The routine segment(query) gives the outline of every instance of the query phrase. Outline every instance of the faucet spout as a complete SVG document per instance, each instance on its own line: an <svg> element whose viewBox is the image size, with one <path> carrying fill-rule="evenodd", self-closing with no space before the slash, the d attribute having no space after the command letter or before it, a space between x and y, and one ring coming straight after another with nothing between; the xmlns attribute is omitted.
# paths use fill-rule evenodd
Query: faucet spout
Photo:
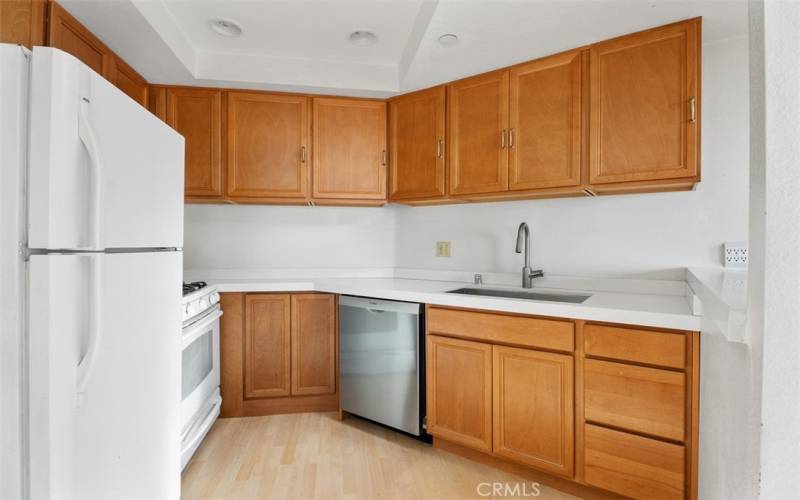
<svg viewBox="0 0 800 500"><path fill-rule="evenodd" d="M526 222L522 222L518 228L515 252L520 253L524 252L524 266L522 270L522 288L532 288L532 279L543 276L543 270L532 270L530 262L530 253L530 229Z"/></svg>

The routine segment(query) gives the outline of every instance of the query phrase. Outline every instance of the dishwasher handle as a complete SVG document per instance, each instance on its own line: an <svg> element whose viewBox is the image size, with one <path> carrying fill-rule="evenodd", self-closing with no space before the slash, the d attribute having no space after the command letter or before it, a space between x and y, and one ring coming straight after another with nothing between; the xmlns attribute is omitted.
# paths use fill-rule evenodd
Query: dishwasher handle
<svg viewBox="0 0 800 500"><path fill-rule="evenodd" d="M417 303L402 302L351 296L342 295L339 299L339 303L340 307L348 307L366 310L371 313L376 313L391 312L417 315L421 315L421 304Z"/></svg>

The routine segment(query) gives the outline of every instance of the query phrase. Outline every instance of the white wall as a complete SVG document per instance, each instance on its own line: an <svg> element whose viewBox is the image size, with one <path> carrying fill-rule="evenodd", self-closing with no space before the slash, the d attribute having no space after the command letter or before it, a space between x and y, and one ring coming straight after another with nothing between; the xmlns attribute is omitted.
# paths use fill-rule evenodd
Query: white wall
<svg viewBox="0 0 800 500"><path fill-rule="evenodd" d="M527 221L532 231L534 266L553 274L586 275L632 275L649 277L682 278L681 267L721 265L721 243L747 240L748 159L748 43L745 37L703 46L702 119L702 180L695 191L689 192L543 200L429 207L399 208L397 220L397 266L402 267L497 272L517 272L522 265L522 257L514 253L516 228L520 222ZM435 257L436 240L452 241L452 258Z"/></svg>
<svg viewBox="0 0 800 500"><path fill-rule="evenodd" d="M215 269L324 268L337 267L360 268L392 267L394 263L395 232L393 207L372 208L206 205L186 205L185 217L184 269Z"/></svg>
<svg viewBox="0 0 800 500"><path fill-rule="evenodd" d="M760 154L753 163L753 194L757 203L751 213L751 231L758 266L750 270L750 305L757 308L750 325L755 344L756 356L760 355L761 378L760 495L763 499L800 498L800 342L800 212L800 140L800 67L796 64L800 57L800 2L757 1L754 8L763 9L760 21L764 36L754 55L762 63L763 77L760 88L753 88L762 101L758 102L761 128L752 139Z"/></svg>

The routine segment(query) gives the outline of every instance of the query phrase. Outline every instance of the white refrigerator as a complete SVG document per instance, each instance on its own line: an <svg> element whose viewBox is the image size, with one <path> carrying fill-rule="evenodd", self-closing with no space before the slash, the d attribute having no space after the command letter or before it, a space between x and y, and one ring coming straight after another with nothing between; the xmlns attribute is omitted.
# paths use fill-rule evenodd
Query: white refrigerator
<svg viewBox="0 0 800 500"><path fill-rule="evenodd" d="M182 275L184 142L181 136L74 57L56 49L35 47L33 52L8 44L0 46L0 156L2 176L0 187L2 328L0 381L1 497L67 498L178 498L180 494L180 355Z"/></svg>

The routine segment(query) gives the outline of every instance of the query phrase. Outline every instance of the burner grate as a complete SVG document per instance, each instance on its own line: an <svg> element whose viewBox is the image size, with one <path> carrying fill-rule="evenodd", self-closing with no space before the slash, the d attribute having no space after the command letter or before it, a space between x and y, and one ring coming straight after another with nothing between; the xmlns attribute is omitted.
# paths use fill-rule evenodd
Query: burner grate
<svg viewBox="0 0 800 500"><path fill-rule="evenodd" d="M202 281L196 281L198 282L183 283L183 295L185 295L201 289L207 286L207 283Z"/></svg>

